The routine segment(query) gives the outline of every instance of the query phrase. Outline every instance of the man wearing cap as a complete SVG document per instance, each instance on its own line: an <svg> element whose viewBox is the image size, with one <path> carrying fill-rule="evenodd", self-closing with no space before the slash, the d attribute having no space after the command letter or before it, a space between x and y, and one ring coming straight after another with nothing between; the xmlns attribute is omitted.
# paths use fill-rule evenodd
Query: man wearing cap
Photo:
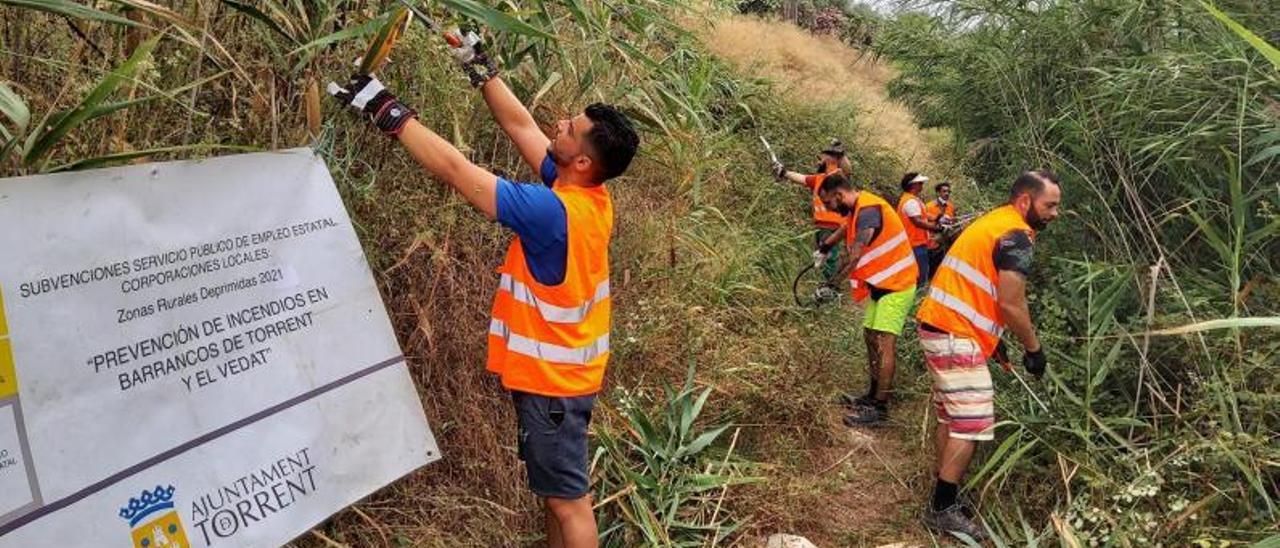
<svg viewBox="0 0 1280 548"><path fill-rule="evenodd" d="M906 228L906 236L915 258L919 274L916 288L923 288L929 277L929 255L928 246L931 231L940 230L940 225L926 215L925 205L919 196L929 178L916 172L909 172L904 175L901 181L902 194L897 205L897 212Z"/></svg>
<svg viewBox="0 0 1280 548"><path fill-rule="evenodd" d="M833 139L819 154L819 162L815 173L807 175L787 170L781 162L773 165L774 175L781 180L787 180L803 185L811 191L813 216L814 223L817 230L815 238L816 244L820 244L842 227L843 219L838 213L827 208L819 196L819 189L826 178L835 173L842 173L846 176L850 176L850 163L845 157L845 149L839 139ZM824 279L831 280L836 272L839 261L839 252L837 248L824 257L815 254L815 261L822 265Z"/></svg>

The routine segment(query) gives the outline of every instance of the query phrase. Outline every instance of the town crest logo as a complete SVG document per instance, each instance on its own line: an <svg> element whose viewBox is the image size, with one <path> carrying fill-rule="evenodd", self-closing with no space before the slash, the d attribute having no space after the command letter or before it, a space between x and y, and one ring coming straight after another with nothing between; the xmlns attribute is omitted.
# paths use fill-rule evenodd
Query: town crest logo
<svg viewBox="0 0 1280 548"><path fill-rule="evenodd" d="M173 486L164 487L158 485L152 490L143 490L139 498L130 498L128 505L120 509L119 516L127 521L132 530L133 544L135 548L186 548L190 546L178 513L175 509L173 498L175 491Z"/></svg>

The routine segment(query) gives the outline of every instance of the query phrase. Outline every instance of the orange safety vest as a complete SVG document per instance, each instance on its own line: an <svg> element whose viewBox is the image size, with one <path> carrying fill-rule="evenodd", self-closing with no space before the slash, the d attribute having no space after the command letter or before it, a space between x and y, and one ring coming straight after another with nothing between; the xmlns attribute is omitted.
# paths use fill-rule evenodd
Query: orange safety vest
<svg viewBox="0 0 1280 548"><path fill-rule="evenodd" d="M915 247L928 244L929 238L929 231L914 224L904 212L905 205L910 201L920 202L919 198L916 195L909 192L904 192L900 198L897 207L897 213L905 227L910 246ZM921 212L924 214L924 204L921 202Z"/></svg>
<svg viewBox="0 0 1280 548"><path fill-rule="evenodd" d="M813 175L813 185L811 186L814 224L821 228L832 229L839 228L843 223L843 219L838 212L828 210L823 203L819 195L820 188L825 178L835 172L839 171L839 168L832 168L825 173L821 173Z"/></svg>
<svg viewBox="0 0 1280 548"><path fill-rule="evenodd" d="M537 282L528 268L519 236L511 242L504 262L498 271L501 275L492 310L488 339L487 369L499 375L506 389L554 397L571 397L600 392L609 352L610 313L611 309L608 250L613 222L613 209L610 195L603 185L588 187L553 185L553 190L563 203L567 217L568 245L565 278L559 285L549 286Z"/></svg>
<svg viewBox="0 0 1280 548"><path fill-rule="evenodd" d="M942 217L947 217L954 218L955 214L953 202L948 202L945 207L945 210L939 206L936 199L927 203L925 207L926 216L928 219L936 221ZM926 245L931 249L935 249L939 247L938 238L942 232L938 232L933 232Z"/></svg>
<svg viewBox="0 0 1280 548"><path fill-rule="evenodd" d="M895 292L915 287L918 279L918 269L903 224L886 200L865 190L859 192L852 215L847 222L850 228L846 232L846 245L852 247L856 237L856 221L860 212L869 207L880 207L882 226L878 235L864 247L850 276L854 299L860 302L870 295L868 284L883 290Z"/></svg>
<svg viewBox="0 0 1280 548"><path fill-rule="evenodd" d="M963 231L946 255L932 281L917 315L917 319L958 337L976 340L987 356L993 353L1005 326L997 301L998 274L994 264L993 252L1000 238L1014 230L1022 230L1035 235L1021 214L1009 204L984 215Z"/></svg>

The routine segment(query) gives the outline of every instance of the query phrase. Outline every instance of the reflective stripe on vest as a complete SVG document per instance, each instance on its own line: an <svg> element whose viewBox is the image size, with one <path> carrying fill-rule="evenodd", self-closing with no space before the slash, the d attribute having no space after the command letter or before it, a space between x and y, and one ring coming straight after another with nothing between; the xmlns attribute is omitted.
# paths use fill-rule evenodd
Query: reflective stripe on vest
<svg viewBox="0 0 1280 548"><path fill-rule="evenodd" d="M848 221L850 229L846 231L846 244L851 246L856 237L856 224L861 212L868 208L880 208L882 225L874 240L868 243L850 275L854 300L861 301L871 294L868 285L890 292L901 291L915 287L918 274L914 257L902 224L888 202L866 190L859 192L854 210Z"/></svg>
<svg viewBox="0 0 1280 548"><path fill-rule="evenodd" d="M601 389L609 354L610 314L611 306L608 249L613 223L613 207L607 190L604 186L584 187L553 184L552 189L563 205L569 234L564 279L556 285L542 284L532 275L519 237L512 241L502 264L489 327L487 369L501 376L503 386L509 390L554 397L571 397L596 393Z"/></svg>
<svg viewBox="0 0 1280 548"><path fill-rule="evenodd" d="M931 286L928 293L929 297L967 319L976 327L998 338L1003 334L1003 327L999 326L996 321L982 314L961 300L936 287Z"/></svg>
<svg viewBox="0 0 1280 548"><path fill-rule="evenodd" d="M508 292L517 301L537 308L540 316L548 322L563 323L578 323L584 321L595 304L602 301L610 296L610 287L607 279L598 284L591 299L576 307L562 307L550 304L537 298L526 284L517 281L509 274L503 273L500 278L499 290Z"/></svg>
<svg viewBox="0 0 1280 548"><path fill-rule="evenodd" d="M893 250L893 248L907 240L906 232L901 232L892 238L863 253L855 267L859 268L873 260Z"/></svg>
<svg viewBox="0 0 1280 548"><path fill-rule="evenodd" d="M999 273L992 256L1002 238L1013 231L1025 231L1029 234L1034 234L1021 214L1011 206L1006 205L989 212L976 220L960 234L941 263L931 282L929 290L916 315L917 319L956 336L975 340L987 355L993 352L1005 327L998 300Z"/></svg>
<svg viewBox="0 0 1280 548"><path fill-rule="evenodd" d="M867 283L873 285L878 286L883 282L892 276L908 268L916 265L915 259L913 255L907 255L879 272L867 278Z"/></svg>
<svg viewBox="0 0 1280 548"><path fill-rule="evenodd" d="M953 269L968 281L984 291L994 299L998 298L995 285L974 267L954 256L947 256L941 264Z"/></svg>
<svg viewBox="0 0 1280 548"><path fill-rule="evenodd" d="M609 332L605 333L590 343L584 346L572 348L535 340L511 332L510 328L502 321L497 319L491 319L489 334L502 338L509 351L540 360L577 365L587 365L602 355L609 351Z"/></svg>

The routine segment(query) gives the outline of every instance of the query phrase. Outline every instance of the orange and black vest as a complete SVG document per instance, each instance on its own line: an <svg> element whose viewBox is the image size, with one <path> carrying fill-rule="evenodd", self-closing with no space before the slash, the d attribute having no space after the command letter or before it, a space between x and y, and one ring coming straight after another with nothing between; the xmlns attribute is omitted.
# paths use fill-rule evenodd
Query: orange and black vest
<svg viewBox="0 0 1280 548"><path fill-rule="evenodd" d="M829 229L835 229L840 227L843 223L843 219L837 212L828 210L823 203L819 195L820 188L826 177L839 171L838 167L829 168L827 172L816 174L812 176L813 182L811 189L812 193L813 217L816 226L820 228Z"/></svg>
<svg viewBox="0 0 1280 548"><path fill-rule="evenodd" d="M926 245L929 240L929 231L914 224L904 212L905 205L913 200L920 203L921 216L925 210L924 205L915 194L908 192L904 192L900 198L897 207L897 213L905 227L910 247Z"/></svg>
<svg viewBox="0 0 1280 548"><path fill-rule="evenodd" d="M948 201L945 207L939 205L937 199L926 203L925 212L927 218L936 222L943 217L955 218L955 212L953 203ZM941 232L933 232L926 245L931 249L936 249L940 245L938 239Z"/></svg>
<svg viewBox="0 0 1280 548"><path fill-rule="evenodd" d="M555 397L568 397L592 394L600 391L609 353L611 299L610 295L608 250L613 222L613 210L610 195L604 186L586 187L556 184L552 188L563 204L567 218L568 247L565 277L559 285L551 286L540 284L529 271L519 236L511 242L504 262L499 269L500 281L493 305L489 330L487 369L499 375L505 389Z"/></svg>
<svg viewBox="0 0 1280 548"><path fill-rule="evenodd" d="M869 208L880 208L882 227L873 240L864 246L853 271L849 275L855 301L862 301L870 294L868 285L887 291L895 292L913 288L917 285L918 269L903 224L887 201L874 194L864 190L859 191L852 216L848 220L848 229L846 233L846 245L851 247L856 238L856 221L862 210Z"/></svg>
<svg viewBox="0 0 1280 548"><path fill-rule="evenodd" d="M1005 324L997 300L998 274L995 267L993 254L999 239L1014 230L1022 230L1033 236L1033 232L1021 214L1011 206L1006 205L984 215L963 231L940 264L917 314L917 319L956 336L976 340L986 356L992 354L1004 329Z"/></svg>

